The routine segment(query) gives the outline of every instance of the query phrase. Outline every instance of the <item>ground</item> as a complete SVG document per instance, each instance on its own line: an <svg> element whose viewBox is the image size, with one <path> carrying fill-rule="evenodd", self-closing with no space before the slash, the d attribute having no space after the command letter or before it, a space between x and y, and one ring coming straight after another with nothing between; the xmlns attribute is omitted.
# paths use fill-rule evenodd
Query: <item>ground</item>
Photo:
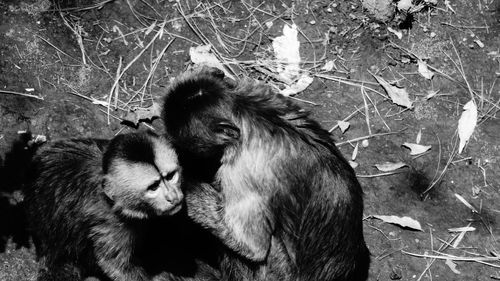
<svg viewBox="0 0 500 281"><path fill-rule="evenodd" d="M495 0L417 1L304 1L183 1L98 0L92 1L4 0L0 5L0 150L3 160L18 132L28 130L51 139L70 137L110 137L119 132L145 126L161 130L161 122L156 116L156 105L172 79L191 65L189 47L208 44L234 75L253 78L282 87L269 62L273 59L272 40L282 34L284 24L296 24L299 30L301 68L315 80L306 90L292 97L332 133L344 155L358 165L355 169L364 190L365 237L372 256L369 280L500 280L500 144L500 81L500 2ZM35 280L39 265L17 215L23 196L4 183L0 195L0 280ZM465 149L459 155L457 129L464 105L472 99L477 106L478 123ZM410 109L393 103L372 74L405 88L413 105ZM406 216L420 222L422 231L387 223L372 217L378 215ZM401 145L406 142L432 146L428 152L414 156ZM387 173L377 170L373 165L401 161L407 166ZM435 74L427 80L418 70L419 59ZM349 129L343 133L336 126L340 120L351 122ZM454 231L449 229L468 226L470 231ZM412 9L402 9L403 2L410 3ZM322 68L331 60L330 68Z"/></svg>

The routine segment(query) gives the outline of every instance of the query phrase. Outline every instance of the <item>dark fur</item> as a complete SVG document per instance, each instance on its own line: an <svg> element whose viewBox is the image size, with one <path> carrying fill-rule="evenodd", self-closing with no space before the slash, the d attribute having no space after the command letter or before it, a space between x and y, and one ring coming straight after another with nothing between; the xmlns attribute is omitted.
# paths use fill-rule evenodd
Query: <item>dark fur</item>
<svg viewBox="0 0 500 281"><path fill-rule="evenodd" d="M186 197L189 215L210 230L235 252L228 251L222 263L223 280L312 280L359 281L366 280L369 266L369 252L364 242L362 220L363 209L362 190L352 169L335 146L331 137L318 123L309 118L307 113L285 97L273 93L268 87L261 84L245 82L233 86L205 71L181 77L170 89L165 100L163 116L168 135L172 137L187 176L211 183L219 192L205 186L188 191Z"/></svg>
<svg viewBox="0 0 500 281"><path fill-rule="evenodd" d="M197 227L186 220L186 215L182 212L169 217L153 218L138 220L123 217L112 211L113 204L103 191L103 170L107 170L110 162L117 158L148 163L153 158L151 145L147 140L146 133L120 135L111 141L86 139L75 139L52 142L41 147L33 158L29 175L30 180L25 189L27 213L39 254L46 258L47 272L41 275L40 280L80 280L87 277L96 277L102 280L154 280L196 280L216 280L216 272L202 260L201 250L206 249L195 240L204 235ZM114 272L119 273L112 278Z"/></svg>

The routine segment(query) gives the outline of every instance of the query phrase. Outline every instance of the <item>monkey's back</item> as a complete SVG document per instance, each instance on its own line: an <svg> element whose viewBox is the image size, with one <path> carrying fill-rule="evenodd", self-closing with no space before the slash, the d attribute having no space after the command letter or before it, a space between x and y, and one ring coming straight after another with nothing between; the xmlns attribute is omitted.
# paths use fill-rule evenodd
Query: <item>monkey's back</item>
<svg viewBox="0 0 500 281"><path fill-rule="evenodd" d="M31 164L28 175L28 183L25 189L27 214L30 222L30 227L36 243L38 252L43 256L48 254L47 263L62 263L68 260L78 261L78 263L92 263L92 247L88 240L89 231L92 225L106 218L106 205L100 193L101 184L100 180L102 153L98 145L94 140L87 139L56 141L42 146L35 155Z"/></svg>

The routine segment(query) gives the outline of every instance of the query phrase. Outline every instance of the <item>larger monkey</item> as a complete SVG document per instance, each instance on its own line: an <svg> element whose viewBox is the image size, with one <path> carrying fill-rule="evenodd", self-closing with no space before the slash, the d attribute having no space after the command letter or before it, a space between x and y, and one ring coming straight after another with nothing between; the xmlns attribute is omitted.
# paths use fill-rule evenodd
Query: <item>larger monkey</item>
<svg viewBox="0 0 500 281"><path fill-rule="evenodd" d="M221 77L207 71L182 76L170 88L165 99L163 116L167 133L173 140L188 177L192 177L211 184L214 188L194 188L186 193L188 212L198 222L209 229L233 251L227 251L222 264L222 280L310 280L361 281L367 278L370 257L363 236L362 216L363 212L362 190L352 169L335 146L331 137L318 123L309 118L307 113L285 97L275 94L267 87L261 84L244 82L234 85L226 84Z"/></svg>

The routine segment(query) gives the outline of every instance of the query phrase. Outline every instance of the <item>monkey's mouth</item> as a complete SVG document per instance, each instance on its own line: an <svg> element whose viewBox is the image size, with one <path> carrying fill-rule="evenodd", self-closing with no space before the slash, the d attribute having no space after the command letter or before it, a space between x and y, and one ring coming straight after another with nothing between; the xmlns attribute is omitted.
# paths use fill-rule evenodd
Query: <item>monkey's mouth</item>
<svg viewBox="0 0 500 281"><path fill-rule="evenodd" d="M164 212L164 215L173 215L180 211L182 208L182 204L179 203L168 210Z"/></svg>

